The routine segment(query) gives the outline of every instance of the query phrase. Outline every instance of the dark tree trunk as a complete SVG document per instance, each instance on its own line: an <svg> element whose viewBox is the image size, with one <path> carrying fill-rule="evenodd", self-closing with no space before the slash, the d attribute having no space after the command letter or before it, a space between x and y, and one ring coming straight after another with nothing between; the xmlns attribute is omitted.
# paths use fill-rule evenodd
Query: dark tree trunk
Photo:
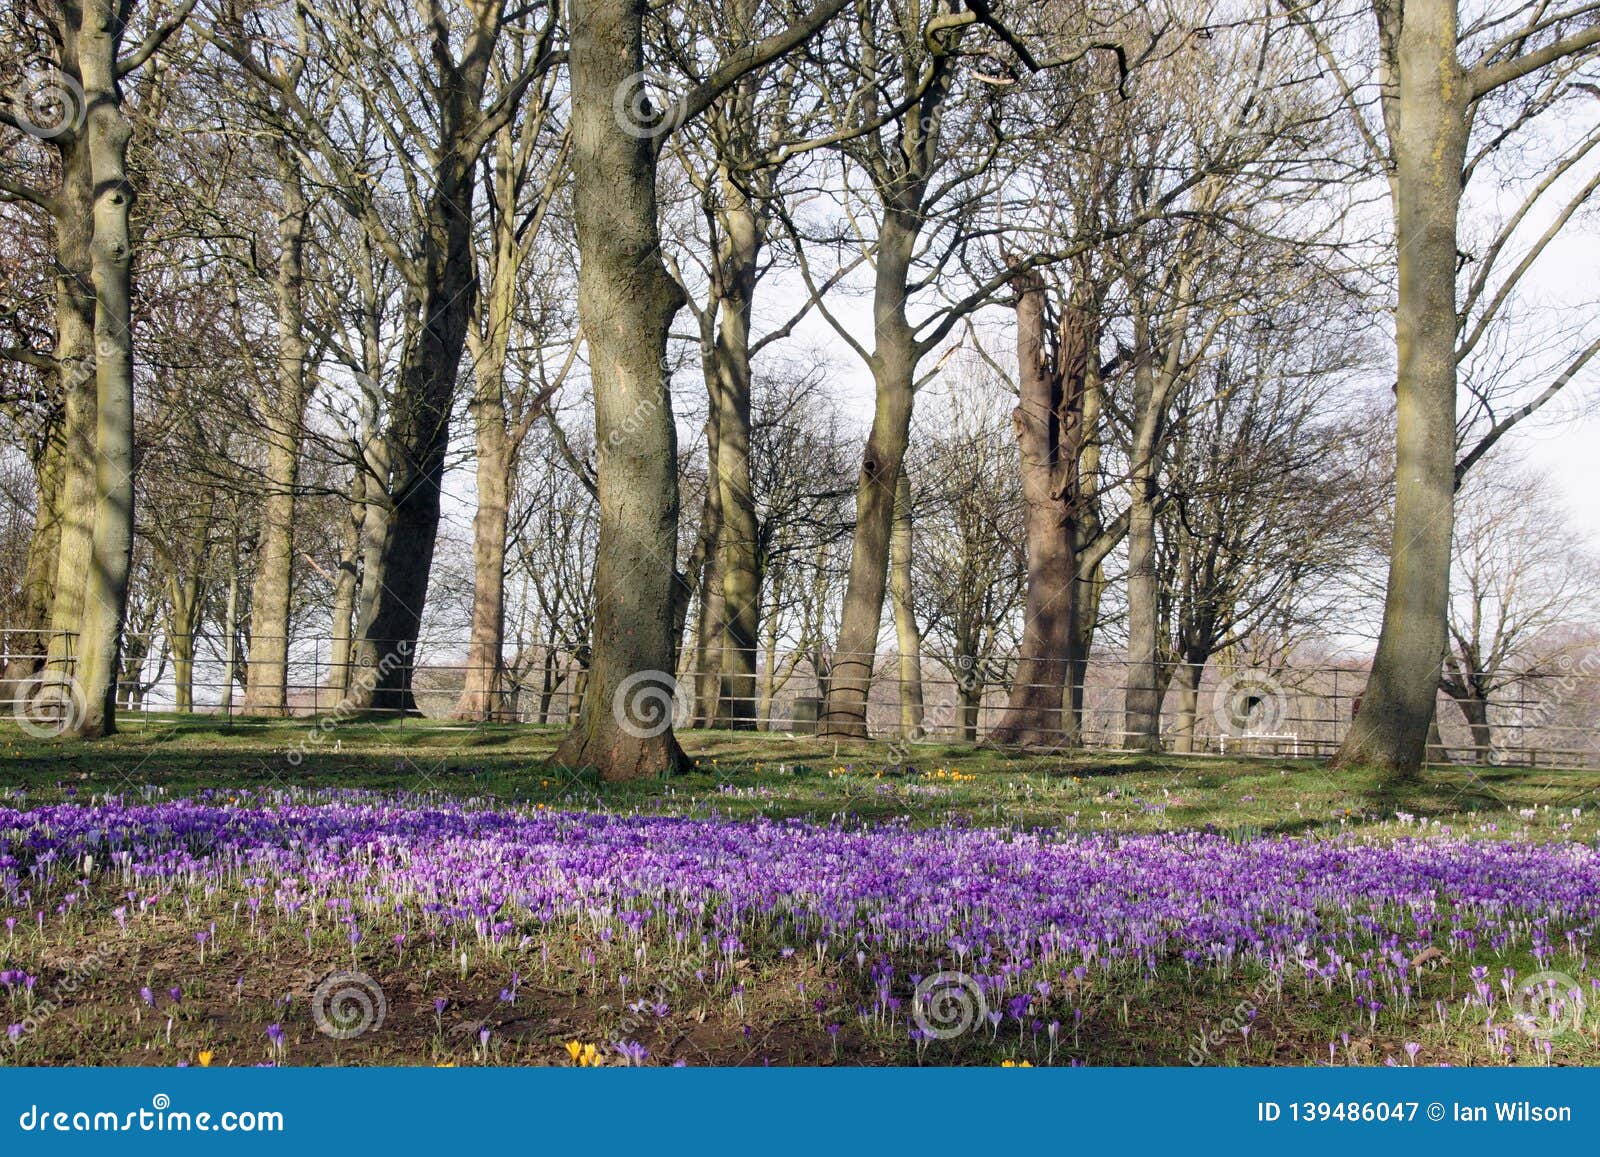
<svg viewBox="0 0 1600 1157"><path fill-rule="evenodd" d="M1082 313L1073 309L1063 321L1059 335L1053 334L1048 313L1048 292L1042 276L1032 269L1017 279L1018 405L1013 416L1019 450L1025 514L1027 573L1023 634L1015 676L1005 713L990 735L992 741L1008 745L1058 746L1071 730L1063 721L1063 699L1069 680L1076 628L1077 527L1075 508L1081 433L1084 378L1090 345Z"/></svg>

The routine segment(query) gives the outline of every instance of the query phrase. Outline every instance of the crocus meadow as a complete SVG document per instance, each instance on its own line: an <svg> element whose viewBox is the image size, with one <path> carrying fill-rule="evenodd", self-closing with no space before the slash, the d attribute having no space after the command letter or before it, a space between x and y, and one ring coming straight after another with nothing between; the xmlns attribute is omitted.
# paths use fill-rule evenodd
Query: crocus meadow
<svg viewBox="0 0 1600 1157"><path fill-rule="evenodd" d="M748 967L802 957L834 980L812 1000L820 1040L837 1042L840 1025L898 1040L918 1058L936 1062L992 1047L1063 1064L1084 1053L1085 1032L1111 1033L1140 1015L1141 994L1186 985L1228 995L1225 1032L1211 1019L1189 1026L1166 1054L1207 1062L1252 1059L1252 1029L1284 1005L1315 1007L1339 1029L1321 1061L1355 1060L1351 1038L1396 1038L1389 1060L1417 1064L1416 1026L1430 1024L1482 1033L1483 1059L1559 1059L1563 1032L1592 1046L1590 946L1600 908L1600 851L1580 842L1499 842L1435 836L1234 839L1207 833L1114 834L561 812L330 793L322 796L70 804L0 809L0 906L13 921L0 953L16 956L23 941L103 921L112 935L137 935L142 922L181 923L202 963L217 936L342 940L355 964L381 951L400 962L428 946L443 961L488 957L518 968L499 1001L517 1002L522 975L549 968L551 946L584 937L583 980L641 1018L667 1017L680 983L720 994L742 1017ZM969 985L978 1011L956 1040L928 1031L923 977L948 971ZM1538 970L1565 977L1551 1000L1532 1008L1518 978ZM629 1039L616 1048L626 1063L654 1063ZM440 1019L446 1002L429 997L418 1017Z"/></svg>

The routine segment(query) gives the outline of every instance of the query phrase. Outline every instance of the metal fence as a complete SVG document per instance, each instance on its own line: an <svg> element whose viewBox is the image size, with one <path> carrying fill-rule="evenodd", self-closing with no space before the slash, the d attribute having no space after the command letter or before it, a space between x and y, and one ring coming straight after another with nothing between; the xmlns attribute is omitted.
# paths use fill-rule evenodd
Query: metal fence
<svg viewBox="0 0 1600 1157"><path fill-rule="evenodd" d="M1213 754L1329 756L1338 748L1357 712L1368 674L1364 664L1235 667L1213 661L1192 682L1178 665L1163 665L1156 680L1164 690L1160 732L1165 750ZM1475 728L1459 704L1441 689L1430 759L1440 763L1600 770L1600 648L1576 651L1543 670L1501 675ZM499 679L487 702L463 703L471 650L465 641L423 637L406 655L415 712L442 721L466 717L500 722L565 726L575 717L588 685L584 653L551 645L508 645L502 650ZM876 738L914 742L984 742L999 721L1011 694L1014 663L1006 659L980 663L931 654L920 656L922 713L915 729L907 726L900 655L871 655L867 726ZM185 710L243 724L246 663L213 635L186 640L154 635L130 637L119 684L119 708L132 717ZM812 734L823 712L830 667L846 657L780 652L759 655L754 689L742 713L763 733ZM37 632L0 630L1 710L23 718L64 710L49 693L74 667L70 638ZM285 669L286 714L306 717L346 711L351 683L366 676L366 668L327 637L291 639ZM1054 729L1063 744L1092 749L1122 749L1130 738L1124 715L1129 666L1117 659L1093 659L1084 666L1079 708ZM673 710L679 728L725 724L729 698L716 679L685 669L675 674ZM53 655L40 674L40 655Z"/></svg>

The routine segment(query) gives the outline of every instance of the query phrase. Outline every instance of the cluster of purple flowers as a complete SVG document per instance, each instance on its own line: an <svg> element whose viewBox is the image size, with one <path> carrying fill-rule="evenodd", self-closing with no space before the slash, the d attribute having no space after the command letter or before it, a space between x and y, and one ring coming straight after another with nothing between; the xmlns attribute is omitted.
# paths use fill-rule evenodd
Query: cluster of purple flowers
<svg viewBox="0 0 1600 1157"><path fill-rule="evenodd" d="M496 941L574 917L629 938L657 929L677 939L742 935L853 960L860 952L998 969L998 961L1097 961L1153 970L1164 961L1229 968L1246 959L1277 966L1374 950L1382 956L1411 955L1430 945L1452 952L1559 944L1581 952L1600 913L1600 854L1589 845L1449 839L1265 838L1240 842L1204 833L1128 835L883 826L858 828L793 821L727 821L426 806L370 799L241 806L204 802L66 804L0 812L0 903L27 912L77 901L85 862L124 878L131 907L141 908L165 892L238 887L283 918L336 898L359 912L403 913L406 927L464 927Z"/></svg>

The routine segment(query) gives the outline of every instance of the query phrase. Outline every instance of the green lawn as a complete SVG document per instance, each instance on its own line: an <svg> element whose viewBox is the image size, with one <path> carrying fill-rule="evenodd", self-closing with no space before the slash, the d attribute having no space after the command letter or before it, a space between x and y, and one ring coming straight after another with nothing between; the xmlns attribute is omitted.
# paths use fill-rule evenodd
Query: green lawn
<svg viewBox="0 0 1600 1157"><path fill-rule="evenodd" d="M116 737L90 745L36 739L0 723L0 787L24 789L37 803L86 794L134 792L150 785L178 797L206 788L347 788L484 797L507 802L648 811L705 808L728 816L907 818L915 824L938 824L958 817L974 823L1149 831L1207 827L1247 834L1393 828L1399 811L1467 835L1524 821L1518 812L1538 808L1533 827L1563 838L1594 839L1600 832L1600 772L1480 768L1429 769L1414 783L1395 787L1366 772L1331 772L1309 760L1127 755L1105 752L1045 755L940 743L910 746L704 731L681 732L682 743L698 763L695 773L669 780L606 785L548 762L562 733L523 725L452 724L429 720L359 721L313 727L304 721L220 723L208 717L153 716L136 720Z"/></svg>

